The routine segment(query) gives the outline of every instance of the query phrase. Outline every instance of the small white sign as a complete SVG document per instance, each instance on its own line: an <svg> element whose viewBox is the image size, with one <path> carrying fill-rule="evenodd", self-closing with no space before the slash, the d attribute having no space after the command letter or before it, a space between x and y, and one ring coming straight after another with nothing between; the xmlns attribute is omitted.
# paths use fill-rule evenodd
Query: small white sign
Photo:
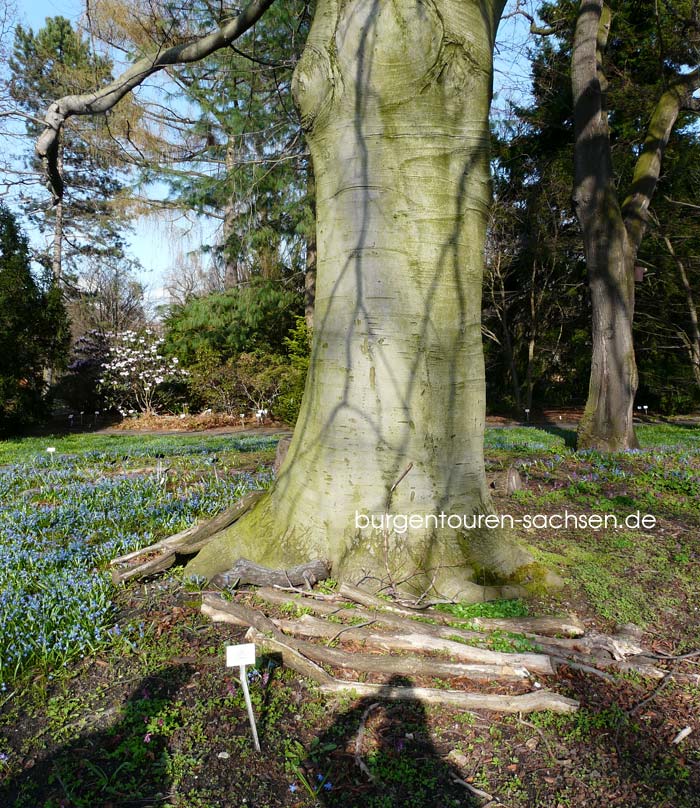
<svg viewBox="0 0 700 808"><path fill-rule="evenodd" d="M254 643L247 643L231 646L226 646L226 663L227 667L255 665L256 648Z"/></svg>

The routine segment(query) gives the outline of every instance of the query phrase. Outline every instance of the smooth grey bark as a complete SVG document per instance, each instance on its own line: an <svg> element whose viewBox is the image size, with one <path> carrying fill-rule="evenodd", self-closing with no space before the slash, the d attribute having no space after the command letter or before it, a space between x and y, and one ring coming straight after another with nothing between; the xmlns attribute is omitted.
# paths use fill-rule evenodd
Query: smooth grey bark
<svg viewBox="0 0 700 808"><path fill-rule="evenodd" d="M634 264L646 228L649 205L658 181L664 151L681 109L697 109L699 103L691 94L700 86L698 70L678 77L663 94L655 107L627 197L621 204L615 186L605 96L607 82L602 65L611 22L610 10L602 0L582 0L575 30L572 60L572 84L576 133L574 202L582 230L592 308L592 362L588 399L578 432L578 447L608 451L630 449L638 446L633 426L633 407L638 381L633 341L634 296Z"/></svg>
<svg viewBox="0 0 700 808"><path fill-rule="evenodd" d="M320 557L330 561L336 577L376 587L382 583L454 597L484 599L484 585L500 581L512 584L487 592L511 596L546 577L530 556L502 531L487 526L463 530L446 523L447 516L483 517L492 511L483 467L484 375L480 320L483 250L490 194L488 113L491 93L493 47L501 0L412 0L398 5L371 0L320 0L305 51L295 71L294 91L308 135L317 183L317 290L311 367L294 439L274 487L249 513L206 545L189 565L189 573L212 577L243 556L276 569ZM230 41L258 18L272 0L253 3L221 31L139 63L108 88L86 96L63 98L51 104L37 149L46 161L47 175L58 198L63 188L54 161L56 138L67 116L105 111L152 72L168 64L200 58ZM407 530L363 526L363 519L387 514L423 520Z"/></svg>
<svg viewBox="0 0 700 808"><path fill-rule="evenodd" d="M484 238L490 197L488 151L493 41L501 4L421 0L395 4L363 0L351 4L320 0L305 51L295 72L293 87L311 150L316 180L318 273L311 368L293 441L275 486L253 511L203 549L187 568L190 573L211 577L243 555L275 568L318 557L331 560L333 576L375 587L398 582L419 592L431 587L442 595L481 598L483 583L526 581L537 573L530 556L499 530L461 530L438 526L409 527L406 533L366 523L371 514L430 516L491 512L483 466L484 374L480 328Z"/></svg>

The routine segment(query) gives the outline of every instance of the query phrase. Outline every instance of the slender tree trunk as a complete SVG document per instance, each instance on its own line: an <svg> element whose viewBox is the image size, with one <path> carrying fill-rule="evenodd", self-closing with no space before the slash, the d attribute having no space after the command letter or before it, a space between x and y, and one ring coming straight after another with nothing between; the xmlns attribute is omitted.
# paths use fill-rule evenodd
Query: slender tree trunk
<svg viewBox="0 0 700 808"><path fill-rule="evenodd" d="M500 300L500 304L496 302L495 292L492 284L492 299L498 316L501 322L501 329L503 337L503 347L510 374L515 406L518 412L522 411L520 384L515 359L510 331L508 302L503 275L501 268L501 255L495 255L493 262L493 273L498 282L498 293Z"/></svg>
<svg viewBox="0 0 700 808"><path fill-rule="evenodd" d="M634 259L637 251L630 242L614 185L607 115L603 105L607 83L600 67L610 24L610 11L602 3L583 0L576 27L572 63L572 80L576 129L574 202L582 230L592 307L592 362L588 399L578 433L578 448L595 448L608 451L622 450L638 446L633 427L633 407L637 386L637 376L632 331L634 308Z"/></svg>
<svg viewBox="0 0 700 808"><path fill-rule="evenodd" d="M223 215L224 270L224 289L233 288L248 280L249 274L243 270L239 254L234 254L230 246L234 235L238 217L234 195L232 194L224 206ZM235 139L232 135L228 138L225 160L227 176L231 178L236 166L236 158Z"/></svg>
<svg viewBox="0 0 700 808"><path fill-rule="evenodd" d="M64 204L62 199L59 199L54 206L54 227L51 264L52 266L52 276L54 284L60 286L62 277L63 238L64 210ZM59 171L63 174L63 149L62 142L59 141L57 161Z"/></svg>
<svg viewBox="0 0 700 808"><path fill-rule="evenodd" d="M700 387L700 324L698 318L697 308L695 304L691 286L683 263L676 253L668 236L664 234L663 239L669 253L676 264L685 294L691 326L691 334L690 338L683 332L683 338L689 354L693 373L696 382Z"/></svg>
<svg viewBox="0 0 700 808"><path fill-rule="evenodd" d="M533 389L533 372L536 340L537 328L536 324L537 312L537 307L535 287L537 268L537 262L533 261L530 290L530 334L528 342L528 354L525 384L525 406L528 411L532 411Z"/></svg>
<svg viewBox="0 0 700 808"><path fill-rule="evenodd" d="M244 555L273 568L319 557L331 560L334 576L376 587L389 579L419 591L432 587L443 595L479 596L481 582L518 581L536 574L531 558L499 529L462 530L449 527L439 514L485 514L491 511L483 464L484 372L480 325L484 243L489 201L488 123L494 35L501 3L406 0L400 4L363 0L351 4L319 0L307 47L295 73L294 88L311 149L316 180L318 270L314 336L310 372L292 444L274 487L255 509L201 551L188 571L211 577ZM415 526L385 530L369 521L372 514L415 515Z"/></svg>

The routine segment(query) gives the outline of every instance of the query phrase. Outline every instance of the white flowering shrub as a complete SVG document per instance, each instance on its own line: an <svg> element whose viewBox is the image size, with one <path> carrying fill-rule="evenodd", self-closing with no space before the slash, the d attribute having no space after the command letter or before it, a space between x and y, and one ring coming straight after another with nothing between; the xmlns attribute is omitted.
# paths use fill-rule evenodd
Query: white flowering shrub
<svg viewBox="0 0 700 808"><path fill-rule="evenodd" d="M164 390L167 385L183 380L187 376L187 372L179 366L178 359L165 357L160 351L164 342L151 328L140 332L129 331L110 335L111 346L108 360L102 364L102 375L99 381L101 389L109 405L114 407L124 416L138 412L149 414L156 412L162 403Z"/></svg>

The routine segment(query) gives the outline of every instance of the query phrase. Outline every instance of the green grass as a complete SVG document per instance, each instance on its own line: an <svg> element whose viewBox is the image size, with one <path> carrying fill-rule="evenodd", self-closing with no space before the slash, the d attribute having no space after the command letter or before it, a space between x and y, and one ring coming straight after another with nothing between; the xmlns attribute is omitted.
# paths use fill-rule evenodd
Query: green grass
<svg viewBox="0 0 700 808"><path fill-rule="evenodd" d="M159 454L170 456L183 455L214 454L218 452L249 451L273 447L278 439L272 436L239 438L222 435L209 436L197 435L188 436L176 435L113 435L76 433L68 435L9 439L0 441L0 465L30 461L40 458L48 459L47 447L55 447L54 462L62 455L84 455L93 453L104 458L125 455L154 458Z"/></svg>
<svg viewBox="0 0 700 808"><path fill-rule="evenodd" d="M517 599L478 603L437 604L435 608L440 611L453 615L461 620L470 620L476 618L499 618L522 617L527 616L529 612L527 604L523 600Z"/></svg>

